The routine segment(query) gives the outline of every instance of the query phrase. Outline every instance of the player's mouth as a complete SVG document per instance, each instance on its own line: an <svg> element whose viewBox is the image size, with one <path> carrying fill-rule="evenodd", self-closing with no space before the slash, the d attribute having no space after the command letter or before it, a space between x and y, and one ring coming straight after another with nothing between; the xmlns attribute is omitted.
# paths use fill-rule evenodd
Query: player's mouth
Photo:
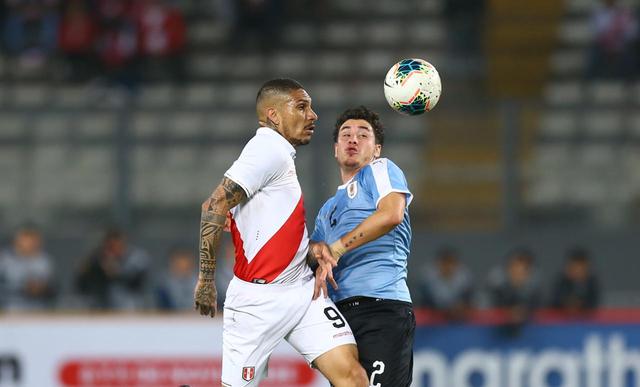
<svg viewBox="0 0 640 387"><path fill-rule="evenodd" d="M315 129L315 125L311 124L313 125L309 125L304 128L305 132L307 132L311 134L313 134Z"/></svg>
<svg viewBox="0 0 640 387"><path fill-rule="evenodd" d="M349 147L346 149L346 153L350 156L352 156L358 154L358 149L355 147Z"/></svg>

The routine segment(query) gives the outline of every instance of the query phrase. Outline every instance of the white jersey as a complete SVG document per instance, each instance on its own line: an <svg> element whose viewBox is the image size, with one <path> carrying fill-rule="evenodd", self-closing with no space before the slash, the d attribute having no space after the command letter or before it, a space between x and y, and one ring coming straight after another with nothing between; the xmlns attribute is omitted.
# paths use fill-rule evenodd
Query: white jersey
<svg viewBox="0 0 640 387"><path fill-rule="evenodd" d="M231 231L236 253L234 272L235 276L247 282L260 283L290 283L312 273L305 262L309 241L306 227L303 198L294 163L295 149L288 141L273 129L262 127L257 130L255 136L247 143L239 157L227 171L225 175L244 189L248 198L231 210Z"/></svg>

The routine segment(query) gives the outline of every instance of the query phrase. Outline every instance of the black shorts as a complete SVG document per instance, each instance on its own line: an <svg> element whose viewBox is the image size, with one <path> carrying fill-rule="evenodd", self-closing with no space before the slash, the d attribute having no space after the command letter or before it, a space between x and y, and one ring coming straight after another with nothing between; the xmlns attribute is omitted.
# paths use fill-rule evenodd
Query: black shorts
<svg viewBox="0 0 640 387"><path fill-rule="evenodd" d="M415 327L415 317L411 303L393 300L380 299L365 297L354 297L336 303L337 307L347 320L354 334L357 343L360 361L370 379L370 385L376 387L409 387L412 381L413 363L413 346Z"/></svg>

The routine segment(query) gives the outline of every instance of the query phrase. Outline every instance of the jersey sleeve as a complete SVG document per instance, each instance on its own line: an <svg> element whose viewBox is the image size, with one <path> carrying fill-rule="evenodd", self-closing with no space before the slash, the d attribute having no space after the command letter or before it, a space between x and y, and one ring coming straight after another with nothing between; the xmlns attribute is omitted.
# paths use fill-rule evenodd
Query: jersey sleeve
<svg viewBox="0 0 640 387"><path fill-rule="evenodd" d="M232 180L243 188L249 199L251 197L263 187L267 185L275 176L279 175L285 164L283 157L278 153L276 147L268 145L254 137L247 144L239 157L223 175Z"/></svg>
<svg viewBox="0 0 640 387"><path fill-rule="evenodd" d="M395 192L406 194L406 206L408 207L413 198L413 194L409 190L407 182L403 172L395 163L385 158L381 158L376 160L369 165L371 174L369 183L371 186L371 191L377 207L380 200L390 193Z"/></svg>
<svg viewBox="0 0 640 387"><path fill-rule="evenodd" d="M325 206L323 206L316 217L315 222L314 228L313 232L310 237L310 240L316 242L326 242L325 238L326 238L323 219Z"/></svg>

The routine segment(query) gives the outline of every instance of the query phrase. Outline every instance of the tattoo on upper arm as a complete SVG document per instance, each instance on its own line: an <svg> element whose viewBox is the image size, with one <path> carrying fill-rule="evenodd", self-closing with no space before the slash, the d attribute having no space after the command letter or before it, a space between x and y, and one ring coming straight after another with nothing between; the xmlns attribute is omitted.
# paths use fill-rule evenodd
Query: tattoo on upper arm
<svg viewBox="0 0 640 387"><path fill-rule="evenodd" d="M246 198L246 194L243 188L239 185L230 179L224 177L221 184L225 194L225 199L230 208L234 207Z"/></svg>
<svg viewBox="0 0 640 387"><path fill-rule="evenodd" d="M216 253L225 223L228 210L234 207L242 201L246 196L244 190L236 183L225 177L209 199L205 203L201 216L199 253L200 263L200 279L206 281L213 281L216 267Z"/></svg>

